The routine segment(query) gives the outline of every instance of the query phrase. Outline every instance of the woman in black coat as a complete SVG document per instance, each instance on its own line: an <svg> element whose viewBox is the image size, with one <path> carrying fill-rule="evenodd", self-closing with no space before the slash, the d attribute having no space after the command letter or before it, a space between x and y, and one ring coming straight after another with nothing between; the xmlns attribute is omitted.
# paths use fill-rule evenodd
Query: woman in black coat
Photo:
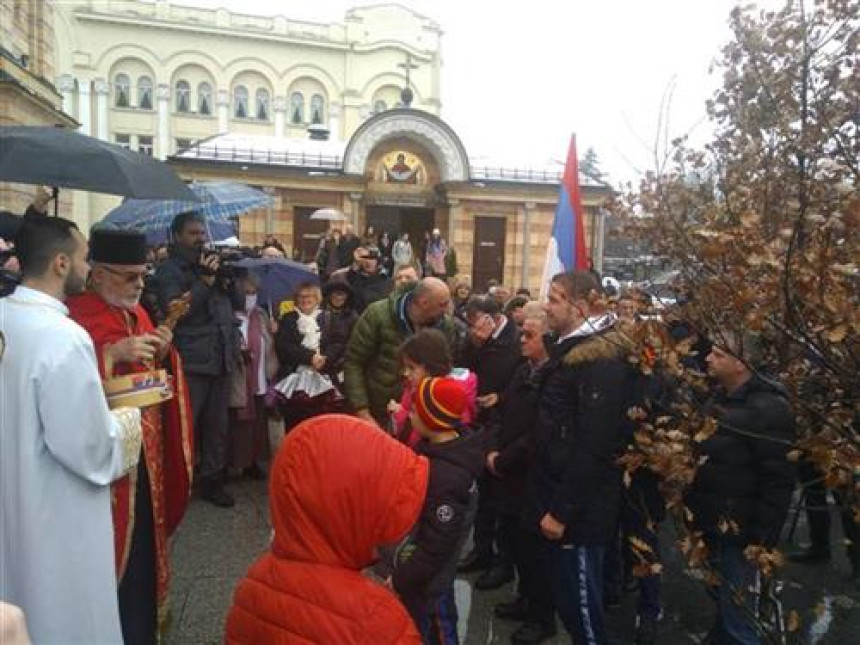
<svg viewBox="0 0 860 645"><path fill-rule="evenodd" d="M321 331L321 351L326 358L326 364L324 371L332 377L334 383L342 390L342 374L347 345L352 329L359 317L354 307L354 294L350 286L345 283L334 282L327 285L323 293L324 304L319 323Z"/></svg>
<svg viewBox="0 0 860 645"><path fill-rule="evenodd" d="M281 367L277 387L283 398L280 408L285 420L285 431L289 430L303 420L323 413L340 411L340 397L336 383L330 376L334 361L327 353L326 344L322 338L326 320L325 312L320 308L321 298L319 286L307 282L298 288L294 299L297 308L281 318L275 342L275 347Z"/></svg>

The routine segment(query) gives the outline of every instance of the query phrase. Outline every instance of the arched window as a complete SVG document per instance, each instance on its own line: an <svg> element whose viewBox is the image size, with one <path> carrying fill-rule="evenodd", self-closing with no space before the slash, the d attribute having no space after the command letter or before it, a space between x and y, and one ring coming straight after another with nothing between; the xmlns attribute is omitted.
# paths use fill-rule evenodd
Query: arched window
<svg viewBox="0 0 860 645"><path fill-rule="evenodd" d="M291 96L291 122L294 124L302 124L304 121L304 96L299 92L294 92Z"/></svg>
<svg viewBox="0 0 860 645"><path fill-rule="evenodd" d="M262 88L257 90L256 95L256 119L263 121L269 121L269 94L267 90Z"/></svg>
<svg viewBox="0 0 860 645"><path fill-rule="evenodd" d="M115 78L114 88L115 90L115 107L125 108L129 107L130 81L129 76L125 74L117 74Z"/></svg>
<svg viewBox="0 0 860 645"><path fill-rule="evenodd" d="M313 124L322 124L324 115L324 98L318 94L312 95L311 104L311 120Z"/></svg>
<svg viewBox="0 0 860 645"><path fill-rule="evenodd" d="M176 83L176 111L179 113L187 113L190 109L190 86L188 82L183 80L181 80Z"/></svg>
<svg viewBox="0 0 860 645"><path fill-rule="evenodd" d="M151 110L153 106L152 97L152 90L153 90L151 77L146 76L139 77L137 82L138 102L138 106L140 109Z"/></svg>
<svg viewBox="0 0 860 645"><path fill-rule="evenodd" d="M206 82L201 82L198 87L198 112L202 115L210 115L212 112L211 108L212 100L212 90L210 84Z"/></svg>
<svg viewBox="0 0 860 645"><path fill-rule="evenodd" d="M237 118L248 118L248 91L245 86L239 85L234 88L234 116Z"/></svg>
<svg viewBox="0 0 860 645"><path fill-rule="evenodd" d="M388 109L385 100L378 100L374 102L373 113L376 114L386 111Z"/></svg>

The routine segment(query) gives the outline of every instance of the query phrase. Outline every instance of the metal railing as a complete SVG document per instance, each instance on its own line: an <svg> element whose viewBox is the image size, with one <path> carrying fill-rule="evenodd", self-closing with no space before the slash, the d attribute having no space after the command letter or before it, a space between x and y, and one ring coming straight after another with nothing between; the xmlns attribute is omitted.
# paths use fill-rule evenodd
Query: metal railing
<svg viewBox="0 0 860 645"><path fill-rule="evenodd" d="M198 159L202 160L289 166L333 170L343 170L343 156L303 150L295 151L223 144L204 143L177 151L177 155L185 159ZM493 166L470 166L470 176L473 181L500 181L557 184L561 181L563 173L558 171Z"/></svg>
<svg viewBox="0 0 860 645"><path fill-rule="evenodd" d="M562 172L521 168L517 168L484 166L480 167L472 166L470 171L472 180L504 181L516 181L534 183L560 183L562 176Z"/></svg>
<svg viewBox="0 0 860 645"><path fill-rule="evenodd" d="M319 152L264 149L229 145L219 145L203 144L179 152L182 158L189 159L194 158L204 160L223 161L304 167L331 169L341 170L343 163L342 157L338 155L329 155Z"/></svg>

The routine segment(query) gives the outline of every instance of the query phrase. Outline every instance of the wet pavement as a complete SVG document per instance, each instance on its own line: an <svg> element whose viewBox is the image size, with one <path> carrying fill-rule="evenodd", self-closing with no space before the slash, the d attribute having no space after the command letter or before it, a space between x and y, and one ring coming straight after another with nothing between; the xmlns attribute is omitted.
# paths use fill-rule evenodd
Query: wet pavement
<svg viewBox="0 0 860 645"><path fill-rule="evenodd" d="M236 508L224 510L194 499L174 541L172 551L171 623L166 645L207 645L223 642L223 626L236 584L250 565L267 547L270 534L265 482L236 481L228 487L237 499ZM835 558L828 564L799 566L790 564L782 571L787 586L783 597L787 610L796 609L801 617L801 625L792 642L826 645L860 645L860 596L847 579L849 568L843 549L835 547L843 538L834 534ZM701 584L685 574L674 550L667 548L666 574L663 579L665 616L658 641L662 645L686 645L700 642L713 621L712 605ZM461 642L467 645L507 643L518 624L497 620L493 614L493 605L512 598L513 584L492 592L473 591L471 584L476 575L459 578L456 584L458 604L461 614L460 628ZM635 608L635 593L624 597L621 607L607 613L608 625L618 644L632 643ZM545 643L553 645L570 642L566 637L559 636ZM806 536L802 521L798 531L799 540Z"/></svg>

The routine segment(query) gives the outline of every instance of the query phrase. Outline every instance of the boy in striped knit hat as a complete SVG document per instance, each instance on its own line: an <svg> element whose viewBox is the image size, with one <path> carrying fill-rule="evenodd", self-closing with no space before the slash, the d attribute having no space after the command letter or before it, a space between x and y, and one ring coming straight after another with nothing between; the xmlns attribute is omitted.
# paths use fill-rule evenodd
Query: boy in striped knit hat
<svg viewBox="0 0 860 645"><path fill-rule="evenodd" d="M410 535L397 551L392 582L393 586L412 615L426 645L454 645L458 643L457 616L453 586L457 563L472 524L477 503L476 478L483 468L485 449L483 437L463 424L461 419L467 405L467 394L461 382L449 377L425 378L417 387L410 416L413 428L423 437L414 448L430 461L430 473L426 500L418 521Z"/></svg>

